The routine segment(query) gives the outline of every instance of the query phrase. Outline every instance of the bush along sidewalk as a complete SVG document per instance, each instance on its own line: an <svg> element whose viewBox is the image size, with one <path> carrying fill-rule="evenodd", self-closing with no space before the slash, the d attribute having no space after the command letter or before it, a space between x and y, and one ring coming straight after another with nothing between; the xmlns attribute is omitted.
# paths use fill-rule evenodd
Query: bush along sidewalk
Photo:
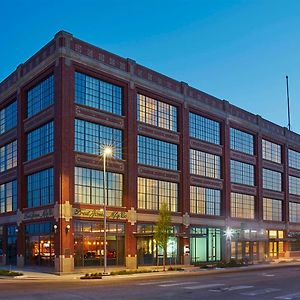
<svg viewBox="0 0 300 300"><path fill-rule="evenodd" d="M9 277L21 276L24 274L22 273L13 271L5 270L0 270L0 276L11 276Z"/></svg>
<svg viewBox="0 0 300 300"><path fill-rule="evenodd" d="M85 275L80 277L80 279L102 279L102 274L100 273L86 273Z"/></svg>
<svg viewBox="0 0 300 300"><path fill-rule="evenodd" d="M202 269L206 269L223 268L240 267L252 265L254 263L251 263L247 260L240 260L232 259L229 261L222 261L213 263L205 264L201 263L197 264L195 264L195 266L199 266Z"/></svg>

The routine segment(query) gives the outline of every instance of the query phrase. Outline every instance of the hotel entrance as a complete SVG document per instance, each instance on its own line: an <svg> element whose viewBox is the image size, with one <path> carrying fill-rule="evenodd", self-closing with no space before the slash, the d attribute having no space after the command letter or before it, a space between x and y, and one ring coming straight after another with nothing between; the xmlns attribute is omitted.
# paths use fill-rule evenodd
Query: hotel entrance
<svg viewBox="0 0 300 300"><path fill-rule="evenodd" d="M266 251L268 258L273 259L277 259L281 257L284 257L284 235L283 231L273 230L268 230L267 232L269 240L266 245Z"/></svg>
<svg viewBox="0 0 300 300"><path fill-rule="evenodd" d="M256 241L232 241L231 244L231 258L233 259L237 259L241 260L241 259L249 261L254 261L258 259L258 242Z"/></svg>

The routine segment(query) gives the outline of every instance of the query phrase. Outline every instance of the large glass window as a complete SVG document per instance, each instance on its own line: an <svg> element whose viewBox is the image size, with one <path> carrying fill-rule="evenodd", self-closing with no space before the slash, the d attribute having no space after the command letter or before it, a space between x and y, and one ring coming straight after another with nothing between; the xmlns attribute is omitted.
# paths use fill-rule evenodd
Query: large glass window
<svg viewBox="0 0 300 300"><path fill-rule="evenodd" d="M221 177L221 160L220 156L215 155L204 152L198 150L190 149L190 172L193 174L220 179Z"/></svg>
<svg viewBox="0 0 300 300"><path fill-rule="evenodd" d="M282 173L267 169L263 169L263 188L278 191L282 191Z"/></svg>
<svg viewBox="0 0 300 300"><path fill-rule="evenodd" d="M54 137L54 125L53 121L50 122L28 133L27 138L27 160L30 160L39 157L48 153L53 152L54 145L53 141Z"/></svg>
<svg viewBox="0 0 300 300"><path fill-rule="evenodd" d="M17 263L17 226L15 225L11 225L7 226L7 237L6 242L7 240L6 251L6 264L12 265L16 265Z"/></svg>
<svg viewBox="0 0 300 300"><path fill-rule="evenodd" d="M173 131L177 131L177 109L176 107L157 100L140 94L137 94L137 105L138 121L142 122L156 126Z"/></svg>
<svg viewBox="0 0 300 300"><path fill-rule="evenodd" d="M53 222L40 222L38 223L31 223L25 225L25 265L34 265L53 266L54 264L55 251L54 250L54 241Z"/></svg>
<svg viewBox="0 0 300 300"><path fill-rule="evenodd" d="M190 132L190 136L197 139L216 144L220 144L220 125L219 123L215 121L190 112L189 116Z"/></svg>
<svg viewBox="0 0 300 300"><path fill-rule="evenodd" d="M2 134L11 129L17 126L17 101L15 101L13 102L1 110L0 111L0 134Z"/></svg>
<svg viewBox="0 0 300 300"><path fill-rule="evenodd" d="M289 193L292 194L296 195L300 195L300 179L299 177L289 176Z"/></svg>
<svg viewBox="0 0 300 300"><path fill-rule="evenodd" d="M254 196L244 194L234 193L232 191L231 196L231 217L235 218L254 219Z"/></svg>
<svg viewBox="0 0 300 300"><path fill-rule="evenodd" d="M109 83L89 76L78 72L75 72L75 103L81 104L92 107L112 113L119 115L122 115L122 88L118 86Z"/></svg>
<svg viewBox="0 0 300 300"><path fill-rule="evenodd" d="M40 112L41 111L54 103L54 76L52 75L46 79L42 81L32 88L27 92L27 117L30 117Z"/></svg>
<svg viewBox="0 0 300 300"><path fill-rule="evenodd" d="M159 140L139 135L138 138L138 163L158 167L175 170L177 170L178 166L178 156L177 145Z"/></svg>
<svg viewBox="0 0 300 300"><path fill-rule="evenodd" d="M190 245L191 259L192 263L206 262L210 262L217 261L221 260L221 254L222 234L222 230L218 228L191 227L190 232Z"/></svg>
<svg viewBox="0 0 300 300"><path fill-rule="evenodd" d="M275 221L282 221L282 201L280 200L273 199L267 198L263 198L263 218L264 220Z"/></svg>
<svg viewBox="0 0 300 300"><path fill-rule="evenodd" d="M295 223L300 223L300 203L293 202L289 202L289 221Z"/></svg>
<svg viewBox="0 0 300 300"><path fill-rule="evenodd" d="M75 151L88 153L97 155L101 154L101 147L104 145L108 145L113 146L114 150L113 156L118 159L122 159L122 131L120 130L109 127L77 119L75 121Z"/></svg>
<svg viewBox="0 0 300 300"><path fill-rule="evenodd" d="M290 149L288 149L288 161L289 167L297 169L300 169L300 153Z"/></svg>
<svg viewBox="0 0 300 300"><path fill-rule="evenodd" d="M230 128L230 148L233 150L242 152L251 155L255 154L254 153L254 139L253 135L247 133L234 128Z"/></svg>
<svg viewBox="0 0 300 300"><path fill-rule="evenodd" d="M8 182L0 185L0 213L4 213L14 211L18 210L17 209L17 182L15 179L14 181Z"/></svg>
<svg viewBox="0 0 300 300"><path fill-rule="evenodd" d="M263 139L262 142L262 153L263 159L269 160L277 163L281 163L281 146L279 145Z"/></svg>
<svg viewBox="0 0 300 300"><path fill-rule="evenodd" d="M177 212L178 210L178 184L170 182L158 180L139 177L138 180L138 208L140 209L159 210L162 204L165 203L167 204L170 211Z"/></svg>
<svg viewBox="0 0 300 300"><path fill-rule="evenodd" d="M1 147L0 150L0 172L2 172L15 167L17 166L17 140L14 141Z"/></svg>
<svg viewBox="0 0 300 300"><path fill-rule="evenodd" d="M104 263L104 228L103 221L74 221L74 238L75 242L74 247L75 255L74 259L75 267L91 266L98 267ZM106 230L107 238L106 236L107 248L107 265L124 265L125 261L125 223L107 222Z"/></svg>
<svg viewBox="0 0 300 300"><path fill-rule="evenodd" d="M254 166L246 163L238 162L240 161L231 160L231 170L230 168L231 174L231 182L236 183L253 186L254 184Z"/></svg>
<svg viewBox="0 0 300 300"><path fill-rule="evenodd" d="M103 171L92 169L77 167L75 167L75 202L79 203L103 205L104 203L104 184ZM107 204L110 206L122 206L123 192L123 175L116 173L106 172L107 178Z"/></svg>
<svg viewBox="0 0 300 300"><path fill-rule="evenodd" d="M220 216L221 212L221 192L222 191L213 189L201 187L194 186L190 186L190 211L191 213L208 215L215 215Z"/></svg>
<svg viewBox="0 0 300 300"><path fill-rule="evenodd" d="M54 183L53 185L54 180L53 167L33 174L27 177L27 207L31 208L54 203Z"/></svg>

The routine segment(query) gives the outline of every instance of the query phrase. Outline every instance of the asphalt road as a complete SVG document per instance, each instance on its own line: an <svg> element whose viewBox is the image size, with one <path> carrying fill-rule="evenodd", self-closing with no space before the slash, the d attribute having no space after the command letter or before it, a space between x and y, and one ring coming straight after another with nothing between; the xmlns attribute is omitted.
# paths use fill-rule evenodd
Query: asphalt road
<svg viewBox="0 0 300 300"><path fill-rule="evenodd" d="M183 274L183 276L151 276L142 278L129 276L126 278L115 278L111 277L100 280L64 280L63 277L52 281L47 280L17 279L12 280L0 279L0 299L10 300L12 299L29 300L33 299L46 300L57 300L55 299L72 300L93 299L126 300L181 299L212 299L216 300L220 299L225 300L247 299L251 300L264 299L300 299L300 267L287 267L261 271L243 272L201 276L192 274Z"/></svg>

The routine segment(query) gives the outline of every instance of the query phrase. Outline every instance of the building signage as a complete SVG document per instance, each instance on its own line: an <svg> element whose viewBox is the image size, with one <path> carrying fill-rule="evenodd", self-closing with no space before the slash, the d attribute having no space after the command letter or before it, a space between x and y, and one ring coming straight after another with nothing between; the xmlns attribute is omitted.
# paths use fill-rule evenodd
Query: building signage
<svg viewBox="0 0 300 300"><path fill-rule="evenodd" d="M101 209L87 209L73 208L73 216L76 217L96 218L104 218L104 211ZM107 218L110 219L127 219L127 212L121 211L111 211L107 210L106 213Z"/></svg>
<svg viewBox="0 0 300 300"><path fill-rule="evenodd" d="M46 209L37 211L24 212L23 216L23 220L44 219L43 218L53 217L53 209L51 208Z"/></svg>

